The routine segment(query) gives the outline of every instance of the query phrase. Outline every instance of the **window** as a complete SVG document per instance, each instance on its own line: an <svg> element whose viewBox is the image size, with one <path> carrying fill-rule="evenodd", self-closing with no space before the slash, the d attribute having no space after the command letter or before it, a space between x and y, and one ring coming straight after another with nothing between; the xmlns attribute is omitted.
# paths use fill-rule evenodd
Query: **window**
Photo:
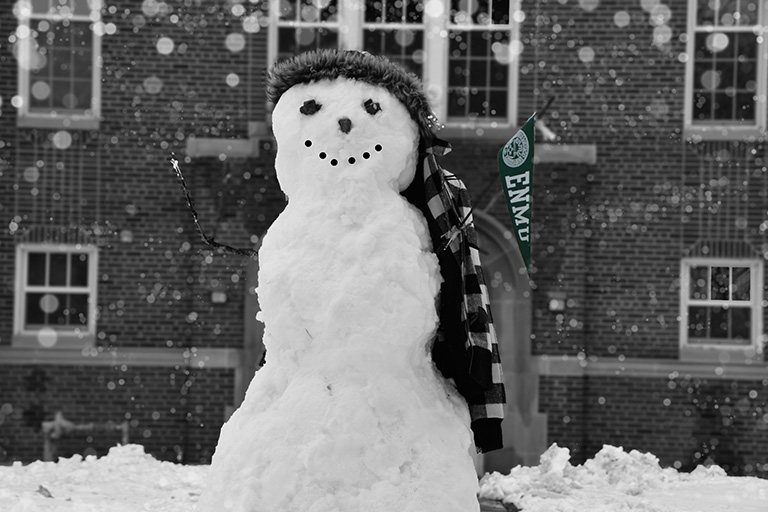
<svg viewBox="0 0 768 512"><path fill-rule="evenodd" d="M18 109L18 126L50 128L64 127L87 129L98 128L100 104L100 52L101 40L99 32L95 27L100 26L101 12L101 0L22 0L17 2L14 10L19 21L15 36L15 52L19 71L18 84L21 103Z"/></svg>
<svg viewBox="0 0 768 512"><path fill-rule="evenodd" d="M98 254L94 246L46 244L22 244L17 247L17 283L15 327L15 344L20 345L65 347L70 346L83 347L83 341L93 341L95 332L97 268Z"/></svg>
<svg viewBox="0 0 768 512"><path fill-rule="evenodd" d="M762 29L768 17L765 7L759 0L689 0L689 27L685 116L686 130L689 134L698 134L705 138L742 138L761 135L765 129L766 107L766 53L768 49Z"/></svg>
<svg viewBox="0 0 768 512"><path fill-rule="evenodd" d="M762 317L762 265L760 261L748 259L687 259L682 262L681 297L681 348L683 355L689 355L693 352L709 349L731 350L753 356L761 351Z"/></svg>
<svg viewBox="0 0 768 512"><path fill-rule="evenodd" d="M517 70L517 57L520 47L516 25L524 19L515 0L336 0L273 0L271 4L270 62L303 52L320 48L338 48L368 51L399 63L422 78L427 95L438 118L448 126L508 127L516 124Z"/></svg>

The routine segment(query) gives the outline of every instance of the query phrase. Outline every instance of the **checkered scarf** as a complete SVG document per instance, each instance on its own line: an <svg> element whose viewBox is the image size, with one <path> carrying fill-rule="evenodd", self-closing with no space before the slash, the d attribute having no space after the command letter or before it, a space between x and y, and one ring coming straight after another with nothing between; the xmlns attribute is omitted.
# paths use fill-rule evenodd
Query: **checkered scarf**
<svg viewBox="0 0 768 512"><path fill-rule="evenodd" d="M481 266L476 233L473 224L469 195L463 183L451 173L439 167L436 157L447 154L451 149L448 143L435 138L427 149L423 162L424 191L426 196L430 230L435 250L440 260L444 283L441 293L440 323L433 352L436 365L446 377L453 378L459 391L468 402L475 442L479 452L488 452L502 447L501 426L505 393L497 339L492 321L489 296Z"/></svg>

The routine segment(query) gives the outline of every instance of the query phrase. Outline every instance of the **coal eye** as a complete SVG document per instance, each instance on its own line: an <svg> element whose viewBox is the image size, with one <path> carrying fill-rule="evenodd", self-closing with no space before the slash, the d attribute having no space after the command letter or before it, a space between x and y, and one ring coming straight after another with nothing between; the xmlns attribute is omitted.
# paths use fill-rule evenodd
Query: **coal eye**
<svg viewBox="0 0 768 512"><path fill-rule="evenodd" d="M374 115L381 111L381 108L379 103L375 102L371 99L369 99L365 101L363 105L367 113L371 114L369 115Z"/></svg>
<svg viewBox="0 0 768 512"><path fill-rule="evenodd" d="M308 100L304 102L304 104L300 108L300 112L305 115L312 115L316 113L316 112L320 110L322 105L317 103L313 98L312 100Z"/></svg>

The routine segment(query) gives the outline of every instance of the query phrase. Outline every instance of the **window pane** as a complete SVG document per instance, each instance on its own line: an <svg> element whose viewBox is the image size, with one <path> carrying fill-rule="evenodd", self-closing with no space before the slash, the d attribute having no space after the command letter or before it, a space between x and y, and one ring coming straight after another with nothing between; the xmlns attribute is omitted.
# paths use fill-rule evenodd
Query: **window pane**
<svg viewBox="0 0 768 512"><path fill-rule="evenodd" d="M64 101L70 110L77 110L82 111L90 109L92 97L92 81L76 80L74 83L74 91L69 97L65 96Z"/></svg>
<svg viewBox="0 0 768 512"><path fill-rule="evenodd" d="M32 3L32 9L33 13L38 14L45 14L49 12L50 6L50 0L32 0L31 5Z"/></svg>
<svg viewBox="0 0 768 512"><path fill-rule="evenodd" d="M279 20L288 20L290 21L295 20L297 11L297 0L283 0L279 2Z"/></svg>
<svg viewBox="0 0 768 512"><path fill-rule="evenodd" d="M448 102L448 117L462 117L466 115L466 95L467 93L465 89L449 89Z"/></svg>
<svg viewBox="0 0 768 512"><path fill-rule="evenodd" d="M87 0L71 0L73 7L73 13L76 15L90 15L90 9L88 3L90 2Z"/></svg>
<svg viewBox="0 0 768 512"><path fill-rule="evenodd" d="M509 66L505 64L502 64L495 59L491 60L491 66L490 85L496 87L500 87L507 88L509 81Z"/></svg>
<svg viewBox="0 0 768 512"><path fill-rule="evenodd" d="M707 291L709 287L708 286L709 266L691 266L690 271L690 285L689 298L697 300L706 300L708 297Z"/></svg>
<svg viewBox="0 0 768 512"><path fill-rule="evenodd" d="M31 253L28 254L27 283L29 285L46 285L46 253Z"/></svg>
<svg viewBox="0 0 768 512"><path fill-rule="evenodd" d="M66 299L66 294L35 293L28 293L26 299L26 305L25 326L35 326L57 324L56 319L62 317Z"/></svg>
<svg viewBox="0 0 768 512"><path fill-rule="evenodd" d="M38 293L28 293L26 298L24 326L39 325L45 325L46 321L46 314L41 305L41 299L46 294Z"/></svg>
<svg viewBox="0 0 768 512"><path fill-rule="evenodd" d="M338 9L337 0L304 0L300 2L296 0L282 0L279 2L278 15L280 21L302 21L306 22L329 21L334 21L337 17Z"/></svg>
<svg viewBox="0 0 768 512"><path fill-rule="evenodd" d="M337 48L338 44L337 32L323 28L293 28L281 27L279 30L279 50L278 59L287 58L302 52L324 48Z"/></svg>
<svg viewBox="0 0 768 512"><path fill-rule="evenodd" d="M732 267L732 300L740 300L749 301L750 297L751 277L750 268L746 267Z"/></svg>
<svg viewBox="0 0 768 512"><path fill-rule="evenodd" d="M92 34L88 23L81 22L79 23L73 22L70 24L70 28L72 35L72 48L76 50L89 50L93 47L92 40Z"/></svg>
<svg viewBox="0 0 768 512"><path fill-rule="evenodd" d="M473 7L472 11L472 18L475 24L482 25L487 25L491 23L490 9L489 0L473 0L471 3Z"/></svg>
<svg viewBox="0 0 768 512"><path fill-rule="evenodd" d="M68 80L54 80L52 83L52 108L56 110L67 110L70 108L66 105L71 105L77 103L72 100L73 95L71 92L71 82Z"/></svg>
<svg viewBox="0 0 768 512"><path fill-rule="evenodd" d="M470 23L472 11L473 7L477 4L470 5L470 0L451 0L451 9L450 13L451 17L450 22L456 24L466 24Z"/></svg>
<svg viewBox="0 0 768 512"><path fill-rule="evenodd" d="M67 286L67 263L68 255L65 253L50 253L50 269L49 284L53 286Z"/></svg>
<svg viewBox="0 0 768 512"><path fill-rule="evenodd" d="M70 294L68 297L68 306L65 311L65 315L67 320L67 325L79 326L88 324L88 294Z"/></svg>
<svg viewBox="0 0 768 512"><path fill-rule="evenodd" d="M56 306L55 310L49 312L47 319L47 324L54 326L64 326L68 325L68 318L69 294L55 294L55 299L56 300L51 300L51 304ZM48 297L54 297L54 295L49 294Z"/></svg>
<svg viewBox="0 0 768 512"><path fill-rule="evenodd" d="M739 25L752 25L757 23L758 17L758 0L741 0L740 14Z"/></svg>
<svg viewBox="0 0 768 512"><path fill-rule="evenodd" d="M715 73L717 77L716 81L720 84L718 88L725 88L733 86L734 82L734 62L730 60L725 61L718 61L715 65Z"/></svg>
<svg viewBox="0 0 768 512"><path fill-rule="evenodd" d="M419 24L423 22L423 10L424 6L422 1L414 0L408 0L406 7L406 16L405 21L409 23L419 23Z"/></svg>
<svg viewBox="0 0 768 512"><path fill-rule="evenodd" d="M689 338L706 338L708 331L708 308L702 307L689 307L688 314L688 334Z"/></svg>
<svg viewBox="0 0 768 512"><path fill-rule="evenodd" d="M463 87L467 85L468 69L462 66L460 61L456 62L454 66L453 63L456 61L451 60L452 65L449 70L448 81L449 87Z"/></svg>
<svg viewBox="0 0 768 512"><path fill-rule="evenodd" d="M494 0L493 3L492 22L496 24L510 24L509 16L510 4L509 0Z"/></svg>
<svg viewBox="0 0 768 512"><path fill-rule="evenodd" d="M712 113L712 107L711 94L704 91L696 91L694 94L694 105L693 120L706 120L711 119Z"/></svg>
<svg viewBox="0 0 768 512"><path fill-rule="evenodd" d="M731 318L731 338L738 340L751 340L751 310L748 308L730 308Z"/></svg>
<svg viewBox="0 0 768 512"><path fill-rule="evenodd" d="M500 91L490 91L490 110L489 115L492 117L507 117L507 102L508 94L506 90L502 90Z"/></svg>
<svg viewBox="0 0 768 512"><path fill-rule="evenodd" d="M379 23L383 21L383 16L382 14L384 6L383 5L383 1L379 0L374 1L372 0L366 0L365 13L365 22L375 22Z"/></svg>
<svg viewBox="0 0 768 512"><path fill-rule="evenodd" d="M480 91L473 88L469 90L469 96L468 100L469 108L469 115L473 114L478 115L483 118L487 105L486 97L484 91Z"/></svg>
<svg viewBox="0 0 768 512"><path fill-rule="evenodd" d="M746 59L757 59L757 52L758 44L756 35L751 33L733 33L734 42L736 56Z"/></svg>
<svg viewBox="0 0 768 512"><path fill-rule="evenodd" d="M70 258L71 267L70 284L72 286L88 286L88 255L83 253L71 253Z"/></svg>
<svg viewBox="0 0 768 512"><path fill-rule="evenodd" d="M736 95L736 103L737 107L736 114L736 119L742 121L751 121L755 119L755 102L756 98L753 93L741 93Z"/></svg>
<svg viewBox="0 0 768 512"><path fill-rule="evenodd" d="M729 300L729 295L730 267L712 267L711 272L711 291L710 298L714 300Z"/></svg>
<svg viewBox="0 0 768 512"><path fill-rule="evenodd" d="M474 59L469 61L469 86L475 86L482 87L489 82L488 71L488 62L485 60Z"/></svg>
<svg viewBox="0 0 768 512"><path fill-rule="evenodd" d="M698 0L697 25L710 25L714 24L715 14L714 7L716 4L710 0Z"/></svg>
<svg viewBox="0 0 768 512"><path fill-rule="evenodd" d="M392 22L397 23L402 21L404 17L404 4L403 0L383 0L384 4L385 20L387 22Z"/></svg>
<svg viewBox="0 0 768 512"><path fill-rule="evenodd" d="M709 338L724 339L729 339L729 312L727 308L721 307L708 308L709 318Z"/></svg>
<svg viewBox="0 0 768 512"><path fill-rule="evenodd" d="M37 108L50 108L51 104L51 84L44 80L34 80L30 88L30 108L34 109Z"/></svg>
<svg viewBox="0 0 768 512"><path fill-rule="evenodd" d="M465 33L454 31L449 33L449 49L450 57L457 58L465 56L468 50L467 38Z"/></svg>
<svg viewBox="0 0 768 512"><path fill-rule="evenodd" d="M52 72L54 78L63 79L68 79L71 77L72 69L71 63L72 59L72 51L67 47L66 49L53 49L50 53L52 57Z"/></svg>
<svg viewBox="0 0 768 512"><path fill-rule="evenodd" d="M714 119L721 120L728 120L734 118L734 101L733 94L723 93L716 93L714 96Z"/></svg>
<svg viewBox="0 0 768 512"><path fill-rule="evenodd" d="M728 26L732 26L736 24L736 17L733 15L738 12L737 7L738 0L720 0L717 2L711 2L715 4L719 3L718 21L720 25Z"/></svg>
<svg viewBox="0 0 768 512"><path fill-rule="evenodd" d="M48 43L52 46L59 49L70 49L72 46L71 22L65 26L62 22L51 24L51 29L47 37Z"/></svg>
<svg viewBox="0 0 768 512"><path fill-rule="evenodd" d="M418 76L423 76L423 67L422 63L423 53L423 31L419 30L366 30L364 36L363 49L373 54L386 56L390 60L399 64Z"/></svg>

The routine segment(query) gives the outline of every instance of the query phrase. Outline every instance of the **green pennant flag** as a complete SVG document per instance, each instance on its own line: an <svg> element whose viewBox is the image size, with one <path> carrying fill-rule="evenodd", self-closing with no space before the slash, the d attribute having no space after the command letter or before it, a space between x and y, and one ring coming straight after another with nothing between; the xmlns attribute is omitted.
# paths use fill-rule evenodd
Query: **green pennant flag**
<svg viewBox="0 0 768 512"><path fill-rule="evenodd" d="M498 161L504 193L511 219L515 229L518 246L529 276L531 272L530 265L530 248L532 209L532 180L534 153L534 113L525 123L521 129L511 138L499 152Z"/></svg>

